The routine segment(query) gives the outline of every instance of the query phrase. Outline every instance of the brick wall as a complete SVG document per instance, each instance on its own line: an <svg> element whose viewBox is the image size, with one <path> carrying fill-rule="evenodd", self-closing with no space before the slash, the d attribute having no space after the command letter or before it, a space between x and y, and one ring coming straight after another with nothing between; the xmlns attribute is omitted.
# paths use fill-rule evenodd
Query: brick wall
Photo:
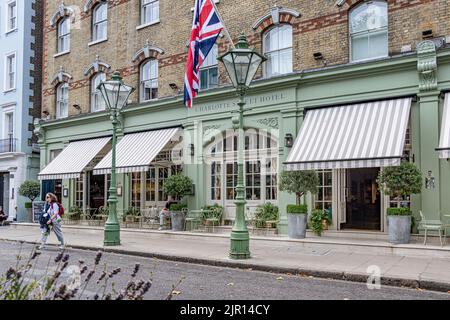
<svg viewBox="0 0 450 320"><path fill-rule="evenodd" d="M44 33L45 41L43 67L43 109L48 110L51 114L55 114L55 87L49 83L61 67L73 77L70 81L69 115L77 114L79 112L70 106L74 104L80 105L83 112L90 112L90 79L83 73L95 60L97 54L102 62L111 65L110 74L116 69L122 70L124 81L136 87L139 87L139 67L133 63L132 58L146 43L164 50L164 54L158 55L159 65L159 97L166 97L175 94L168 83L176 83L182 90L187 47L191 25L193 0L160 0L160 23L137 30L140 20L140 1L120 0L109 1L108 20L108 41L88 47L91 31L91 12L83 13L84 0L65 0L66 6L72 6L75 12L75 19L72 25L71 42L71 53L56 58L56 29L50 25L50 18L58 9L60 2L45 0L45 8ZM302 15L298 18L287 15L281 19L293 25L293 48L294 70L299 71L323 66L322 62L314 60L313 53L321 51L329 65L343 64L349 61L348 21L348 10L361 1L347 0L342 7L336 7L336 0L255 0L251 1L233 0L221 0L217 6L226 25L235 40L241 31L246 33L251 44L261 50L261 34L271 23L266 23L256 30L252 28L256 21L267 14L275 2L279 6L295 10ZM416 41L422 40L421 30L432 29L435 36L450 35L450 7L445 0L388 0L389 20L389 51L391 55L399 53L402 45L411 44L414 49ZM224 37L219 40L219 55L227 50L227 39ZM219 64L219 78L222 83L228 81L223 68ZM138 90L132 98L135 103L138 99Z"/></svg>

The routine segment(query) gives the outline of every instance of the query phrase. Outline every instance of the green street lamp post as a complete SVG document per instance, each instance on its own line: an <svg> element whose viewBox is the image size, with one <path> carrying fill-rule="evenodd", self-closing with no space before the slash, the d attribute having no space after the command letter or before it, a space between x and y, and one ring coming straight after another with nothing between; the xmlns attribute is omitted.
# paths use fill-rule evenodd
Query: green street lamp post
<svg viewBox="0 0 450 320"><path fill-rule="evenodd" d="M239 130L238 147L238 173L235 204L236 208L236 213L234 225L231 234L230 250L229 254L231 259L246 259L250 258L249 240L249 235L245 220L245 207L246 201L245 197L244 176L244 128L243 117L246 92L259 67L266 59L264 56L249 48L245 35L241 34L235 48L232 49L217 59L223 63L234 86L237 90L239 98L237 115L232 117L233 128Z"/></svg>
<svg viewBox="0 0 450 320"><path fill-rule="evenodd" d="M116 146L117 140L116 133L119 122L118 117L123 107L125 107L131 94L135 89L124 84L119 71L115 71L111 79L103 82L96 88L101 92L102 96L105 101L107 110L110 112L110 118L112 122L113 129L112 140L112 153L111 178L108 201L109 211L108 218L105 224L104 235L104 246L111 246L120 245L120 225L117 216L117 201L116 174Z"/></svg>

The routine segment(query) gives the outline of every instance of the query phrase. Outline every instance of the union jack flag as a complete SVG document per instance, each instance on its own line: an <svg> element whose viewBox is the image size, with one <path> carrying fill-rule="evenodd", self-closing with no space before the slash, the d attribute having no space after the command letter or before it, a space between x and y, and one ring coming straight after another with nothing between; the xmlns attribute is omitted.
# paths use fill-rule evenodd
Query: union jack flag
<svg viewBox="0 0 450 320"><path fill-rule="evenodd" d="M218 14L215 9L214 0L195 0L194 13L192 29L190 38L184 88L184 102L187 108L191 108L193 98L197 95L199 88L199 69L203 62L214 45L220 33L224 28Z"/></svg>

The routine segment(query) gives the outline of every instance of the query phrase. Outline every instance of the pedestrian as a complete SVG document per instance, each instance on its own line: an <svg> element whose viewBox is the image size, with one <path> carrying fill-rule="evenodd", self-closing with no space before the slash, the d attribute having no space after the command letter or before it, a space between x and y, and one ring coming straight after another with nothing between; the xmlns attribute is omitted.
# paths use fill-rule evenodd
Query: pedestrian
<svg viewBox="0 0 450 320"><path fill-rule="evenodd" d="M41 226L40 230L42 235L41 239L41 243L38 249L44 249L46 242L51 230L54 231L57 238L60 243L59 248L64 250L64 242L63 235L60 222L61 218L59 214L60 211L57 197L52 193L46 193L46 203L43 215L44 218L42 222L40 220Z"/></svg>
<svg viewBox="0 0 450 320"><path fill-rule="evenodd" d="M160 221L160 225L159 230L163 230L164 228L164 220L168 218L170 213L170 209L171 205L176 203L176 200L175 202L169 194L168 199L168 200L165 205L165 206L161 211L159 215Z"/></svg>
<svg viewBox="0 0 450 320"><path fill-rule="evenodd" d="M3 207L0 207L0 225L5 225L8 218L8 214L7 214L3 211Z"/></svg>

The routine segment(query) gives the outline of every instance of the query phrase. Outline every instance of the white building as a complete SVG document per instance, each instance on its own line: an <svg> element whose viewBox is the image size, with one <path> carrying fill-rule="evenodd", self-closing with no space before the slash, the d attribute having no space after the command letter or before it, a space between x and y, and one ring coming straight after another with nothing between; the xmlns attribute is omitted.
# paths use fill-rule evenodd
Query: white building
<svg viewBox="0 0 450 320"><path fill-rule="evenodd" d="M42 5L41 0L1 0L0 5L0 205L9 216L9 220L25 221L29 220L25 204L28 200L18 195L19 186L27 179L35 179L39 168L39 149L34 145L33 130L33 119L40 116L41 92L41 80L38 72L36 77L34 73L35 68L40 69L41 63L42 42L41 38L42 32Z"/></svg>

